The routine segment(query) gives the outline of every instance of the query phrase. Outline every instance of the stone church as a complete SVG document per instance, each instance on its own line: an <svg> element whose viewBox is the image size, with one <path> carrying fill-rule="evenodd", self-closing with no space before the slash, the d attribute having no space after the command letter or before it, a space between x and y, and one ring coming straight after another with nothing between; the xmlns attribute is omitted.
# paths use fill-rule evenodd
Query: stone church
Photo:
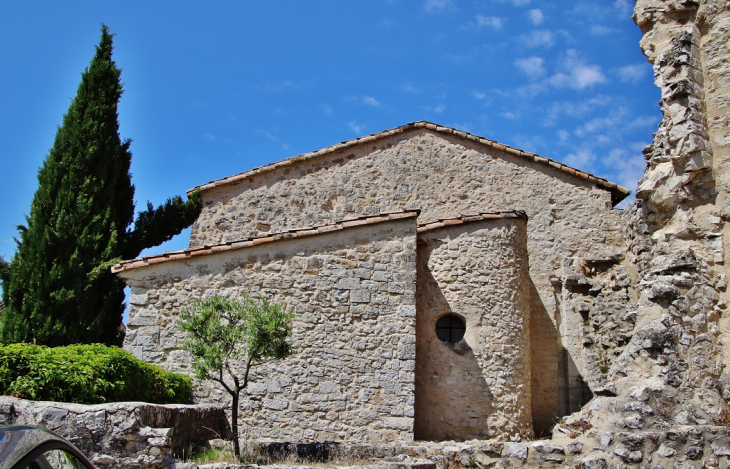
<svg viewBox="0 0 730 469"><path fill-rule="evenodd" d="M192 229L189 249L121 262L112 269L131 287L125 348L140 358L172 370L189 372L189 357L179 348L183 337L175 327L179 309L212 295L262 294L296 313L293 334L297 354L256 372L242 402L241 417L255 437L289 441L349 441L379 444L426 440L512 438L546 433L560 417L579 410L594 394L610 393L601 379L602 356L593 349L585 329L588 311L582 299L601 296L590 276L610 269L626 252L621 211L614 208L630 191L609 181L549 159L458 130L426 122L415 122L200 185L190 191L201 191L204 208ZM205 382L196 392L200 402L226 402L227 394ZM611 294L626 294L619 285Z"/></svg>

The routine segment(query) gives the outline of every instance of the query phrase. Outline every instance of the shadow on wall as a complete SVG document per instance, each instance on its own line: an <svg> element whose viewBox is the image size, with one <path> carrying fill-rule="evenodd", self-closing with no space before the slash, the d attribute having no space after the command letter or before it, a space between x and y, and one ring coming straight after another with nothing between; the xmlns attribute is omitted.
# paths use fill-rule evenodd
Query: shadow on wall
<svg viewBox="0 0 730 469"><path fill-rule="evenodd" d="M436 336L436 322L442 316L455 313L466 320L467 334L480 326L476 318L465 317L458 311L453 311L437 282L428 268L429 252L436 246L443 245L441 241L431 241L428 245L419 243L417 283L417 310L414 436L418 440L440 441L445 440L464 440L482 438L488 435L488 419L492 412L492 396L481 367L468 341L468 335L454 344L443 342Z"/></svg>
<svg viewBox="0 0 730 469"><path fill-rule="evenodd" d="M530 280L531 312L530 331L532 383L532 403L533 425L536 437L549 437L553 426L564 416L569 415L581 409L594 396L585 382L569 352L564 348L559 331L561 317L559 313L560 301L556 299L556 323L551 319L532 280Z"/></svg>

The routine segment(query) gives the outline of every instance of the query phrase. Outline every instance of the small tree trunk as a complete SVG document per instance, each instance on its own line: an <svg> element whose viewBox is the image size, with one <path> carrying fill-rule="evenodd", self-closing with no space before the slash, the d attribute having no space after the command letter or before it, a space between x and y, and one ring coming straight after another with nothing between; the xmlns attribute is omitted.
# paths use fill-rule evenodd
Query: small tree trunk
<svg viewBox="0 0 730 469"><path fill-rule="evenodd" d="M240 449L238 429L238 421L239 399L240 390L236 389L234 393L232 393L232 428L234 443L234 453L236 460L240 460Z"/></svg>

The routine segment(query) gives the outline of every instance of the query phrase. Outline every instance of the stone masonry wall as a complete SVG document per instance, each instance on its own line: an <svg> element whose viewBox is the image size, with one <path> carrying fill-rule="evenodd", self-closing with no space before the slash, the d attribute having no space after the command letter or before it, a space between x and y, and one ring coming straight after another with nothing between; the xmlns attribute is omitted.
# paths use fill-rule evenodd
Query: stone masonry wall
<svg viewBox="0 0 730 469"><path fill-rule="evenodd" d="M239 416L254 438L268 438L286 441L358 441L376 444L411 441L413 437L415 345L416 226L413 213L407 218L349 228L324 234L307 236L183 260L166 262L124 271L120 274L132 288L127 334L124 347L140 358L176 371L189 371L189 357L179 349L182 337L174 325L180 309L210 295L219 294L235 297L243 293L261 294L275 302L282 302L296 314L292 336L298 354L286 360L254 371L242 402ZM230 405L228 394L208 383L196 391L200 401Z"/></svg>
<svg viewBox="0 0 730 469"><path fill-rule="evenodd" d="M531 284L531 324L540 340L532 342L533 415L537 433L547 432L559 414L558 366L563 347L558 330L558 308L551 279L561 268L563 258L575 256L590 260L611 259L626 252L618 212L611 209L611 193L592 184L553 168L457 137L422 129L418 129L343 151L339 151L256 175L240 183L219 186L203 191L204 209L191 232L191 247L242 239L297 227L313 226L352 216L407 209L421 209L420 222L483 212L522 210L528 214L528 244ZM582 361L580 350L570 349L582 374L588 371L591 363Z"/></svg>
<svg viewBox="0 0 730 469"><path fill-rule="evenodd" d="M529 276L526 242L526 218L475 221L462 225L439 228L419 233L418 258L415 437L420 440L461 440L531 436L533 432L531 406L529 327ZM436 321L446 314L456 314L466 321L466 333L462 340L454 344L442 342L435 334Z"/></svg>

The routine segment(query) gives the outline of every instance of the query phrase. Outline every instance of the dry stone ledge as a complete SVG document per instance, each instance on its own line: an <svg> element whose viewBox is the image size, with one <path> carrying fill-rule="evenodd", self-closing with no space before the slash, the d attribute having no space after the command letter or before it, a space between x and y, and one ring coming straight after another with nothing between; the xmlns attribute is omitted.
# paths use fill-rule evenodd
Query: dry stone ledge
<svg viewBox="0 0 730 469"><path fill-rule="evenodd" d="M173 455L189 451L191 444L203 445L218 435L225 434L227 424L223 409L213 405L162 405L134 402L113 403L90 405L41 401L32 401L4 396L0 398L0 424L15 424L40 425L57 433L78 447L99 469L114 468L151 468L166 467L174 463Z"/></svg>

